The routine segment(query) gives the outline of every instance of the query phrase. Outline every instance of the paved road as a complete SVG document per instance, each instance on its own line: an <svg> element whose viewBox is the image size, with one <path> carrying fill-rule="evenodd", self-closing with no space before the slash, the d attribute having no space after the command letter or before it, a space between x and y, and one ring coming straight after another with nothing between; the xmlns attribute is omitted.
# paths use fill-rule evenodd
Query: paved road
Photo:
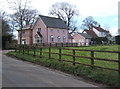
<svg viewBox="0 0 120 89"><path fill-rule="evenodd" d="M3 70L2 73L3 81L2 79L3 87L97 87L94 85L90 84L83 81L81 81L72 76L68 74L67 74L57 71L52 70L48 68L37 65L35 65L31 63L25 62L18 60L14 59L16 58L11 58L7 56L3 55L2 61L3 61L3 67L2 65ZM6 52L8 51L3 51L3 54Z"/></svg>

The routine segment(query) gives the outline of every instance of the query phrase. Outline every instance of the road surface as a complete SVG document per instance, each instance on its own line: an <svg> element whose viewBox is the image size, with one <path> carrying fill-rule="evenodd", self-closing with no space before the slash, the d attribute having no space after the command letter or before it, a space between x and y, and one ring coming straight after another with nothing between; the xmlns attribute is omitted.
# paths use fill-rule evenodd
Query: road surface
<svg viewBox="0 0 120 89"><path fill-rule="evenodd" d="M82 80L82 81L71 75L58 71L54 70L41 66L33 64L28 62L24 62L19 60L17 60L14 58L9 57L5 55L4 54L8 51L3 51L2 64L2 76L3 80L2 81L3 87L98 87L94 85L86 82Z"/></svg>

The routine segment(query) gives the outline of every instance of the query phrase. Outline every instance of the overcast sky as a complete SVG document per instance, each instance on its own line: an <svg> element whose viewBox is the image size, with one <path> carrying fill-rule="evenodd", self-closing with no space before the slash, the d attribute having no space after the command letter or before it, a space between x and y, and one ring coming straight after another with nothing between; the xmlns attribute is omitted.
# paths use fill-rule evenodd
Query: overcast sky
<svg viewBox="0 0 120 89"><path fill-rule="evenodd" d="M36 9L41 12L39 13L43 15L48 15L49 10L50 6L56 2L69 2L71 4L76 5L77 8L79 12L80 16L78 18L78 25L81 25L82 19L83 21L86 17L91 16L93 16L94 20L95 20L100 23L103 28L109 27L109 29L112 34L112 35L116 35L118 28L118 4L119 0L32 0L31 6L35 9ZM8 8L8 6L6 2L5 4L5 0L0 0L0 9L4 10L9 13L11 13L11 12Z"/></svg>

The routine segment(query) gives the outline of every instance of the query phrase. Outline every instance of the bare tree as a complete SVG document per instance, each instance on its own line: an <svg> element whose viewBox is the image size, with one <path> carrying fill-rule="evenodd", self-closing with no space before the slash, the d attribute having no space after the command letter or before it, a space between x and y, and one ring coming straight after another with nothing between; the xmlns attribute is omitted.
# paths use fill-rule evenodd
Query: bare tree
<svg viewBox="0 0 120 89"><path fill-rule="evenodd" d="M90 16L88 17L83 20L83 24L81 26L82 29L85 29L90 30L93 24L93 26L99 25L99 23L98 22L94 20L92 16Z"/></svg>
<svg viewBox="0 0 120 89"><path fill-rule="evenodd" d="M25 10L23 17L22 15L22 19L23 27L24 27L30 24L33 24L37 15L38 15L38 11L34 9L33 10L31 9L25 9L24 12ZM15 13L10 16L13 20L15 22L16 22L17 27L19 24L19 19L20 15L19 12L17 12Z"/></svg>
<svg viewBox="0 0 120 89"><path fill-rule="evenodd" d="M74 28L71 28L72 23L72 19L73 19L75 15L76 17L79 13L76 8L77 7L66 2L58 2L54 4L53 4L50 9L49 14L56 16L66 22L67 27L68 25L69 30L74 30Z"/></svg>
<svg viewBox="0 0 120 89"><path fill-rule="evenodd" d="M6 2L8 2L10 6L10 8L15 12L14 16L15 14L17 18L16 19L14 18L12 19L18 23L18 26L21 31L20 36L20 44L22 44L22 34L23 22L25 14L25 11L31 7L29 5L31 1L29 0L11 0L13 1L10 0Z"/></svg>

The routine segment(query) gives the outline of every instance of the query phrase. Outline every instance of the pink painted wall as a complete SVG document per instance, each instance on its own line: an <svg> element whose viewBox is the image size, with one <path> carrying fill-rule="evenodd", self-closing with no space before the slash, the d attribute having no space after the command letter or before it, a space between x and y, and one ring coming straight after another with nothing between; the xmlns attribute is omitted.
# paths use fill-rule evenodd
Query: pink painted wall
<svg viewBox="0 0 120 89"><path fill-rule="evenodd" d="M50 40L50 36L53 35L54 39L54 43L66 43L68 42L68 31L65 29L54 28L48 28L48 43L52 42ZM63 41L63 37L67 38L66 39L65 42ZM61 41L59 42L58 40L58 36L59 36ZM54 31L52 32L51 33L51 29ZM59 33L58 31L59 29Z"/></svg>
<svg viewBox="0 0 120 89"><path fill-rule="evenodd" d="M79 43L79 45L89 45L89 43L91 40L92 39L87 39L79 34L77 33L76 32L73 36L73 43Z"/></svg>
<svg viewBox="0 0 120 89"><path fill-rule="evenodd" d="M25 32L26 33L22 34L22 40L25 39L26 40L26 44L31 44L32 42L32 38L31 40L32 35L32 31L29 29L25 30ZM18 44L20 44L20 32L22 31L18 31Z"/></svg>

